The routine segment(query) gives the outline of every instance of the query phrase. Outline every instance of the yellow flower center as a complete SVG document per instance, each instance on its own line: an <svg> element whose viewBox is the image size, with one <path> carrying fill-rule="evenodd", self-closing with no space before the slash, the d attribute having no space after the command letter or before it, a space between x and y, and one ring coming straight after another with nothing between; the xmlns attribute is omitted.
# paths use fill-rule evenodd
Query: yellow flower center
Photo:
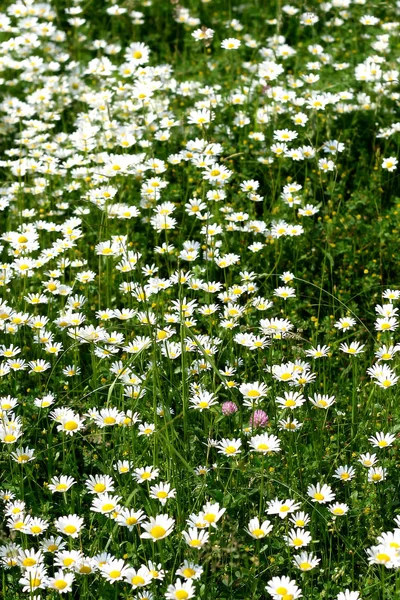
<svg viewBox="0 0 400 600"><path fill-rule="evenodd" d="M210 523L214 523L215 521L215 514L209 513L208 513L203 517L206 522Z"/></svg>
<svg viewBox="0 0 400 600"><path fill-rule="evenodd" d="M76 527L73 525L68 525L64 527L64 532L68 534L73 534L77 531L77 527Z"/></svg>
<svg viewBox="0 0 400 600"><path fill-rule="evenodd" d="M157 493L157 497L160 498L164 499L165 498L168 496L168 493L164 491L160 491L158 492Z"/></svg>
<svg viewBox="0 0 400 600"><path fill-rule="evenodd" d="M41 532L42 530L43 529L39 526L37 525L31 527L31 531L33 534L37 534Z"/></svg>
<svg viewBox="0 0 400 600"><path fill-rule="evenodd" d="M189 578L193 577L196 573L197 572L193 569L188 567L183 570L183 573L184 577Z"/></svg>
<svg viewBox="0 0 400 600"><path fill-rule="evenodd" d="M255 398L260 396L260 392L257 390L251 390L246 394L251 398Z"/></svg>
<svg viewBox="0 0 400 600"><path fill-rule="evenodd" d="M284 587L280 587L276 589L276 593L279 595L283 596L287 594L287 589Z"/></svg>
<svg viewBox="0 0 400 600"><path fill-rule="evenodd" d="M380 562L385 563L390 561L390 556L384 553L379 553L376 555L376 559Z"/></svg>
<svg viewBox="0 0 400 600"><path fill-rule="evenodd" d="M178 600L184 600L188 598L189 597L189 593L185 590L181 589L175 592L175 595Z"/></svg>
<svg viewBox="0 0 400 600"><path fill-rule="evenodd" d="M32 558L28 557L24 559L23 558L22 565L25 567L31 567L36 564L36 560Z"/></svg>
<svg viewBox="0 0 400 600"><path fill-rule="evenodd" d="M106 487L104 483L96 483L94 486L93 490L97 493L103 493L106 489Z"/></svg>
<svg viewBox="0 0 400 600"><path fill-rule="evenodd" d="M201 545L201 541L199 539L195 539L190 541L190 546L195 547L197 547Z"/></svg>
<svg viewBox="0 0 400 600"><path fill-rule="evenodd" d="M110 416L104 418L104 423L108 425L114 424L116 421L116 419L114 417Z"/></svg>
<svg viewBox="0 0 400 600"><path fill-rule="evenodd" d="M302 546L303 544L303 540L299 538L294 538L292 544L296 547Z"/></svg>
<svg viewBox="0 0 400 600"><path fill-rule="evenodd" d="M65 580L64 580L61 579L54 582L54 587L59 590L62 590L66 588L68 584Z"/></svg>
<svg viewBox="0 0 400 600"><path fill-rule="evenodd" d="M138 575L131 577L131 581L132 585L142 585L145 583L145 579L142 577Z"/></svg>
<svg viewBox="0 0 400 600"><path fill-rule="evenodd" d="M115 507L116 506L112 503L107 503L102 506L102 511L104 512L108 512L112 511Z"/></svg>
<svg viewBox="0 0 400 600"><path fill-rule="evenodd" d="M256 537L259 538L259 537L263 537L265 534L264 530L260 528L256 528L258 529L253 530L252 534Z"/></svg>
<svg viewBox="0 0 400 600"><path fill-rule="evenodd" d="M66 568L67 567L71 566L75 561L73 558L69 557L65 558L64 557L63 564Z"/></svg>
<svg viewBox="0 0 400 600"><path fill-rule="evenodd" d="M112 579L116 579L116 578L120 577L121 573L119 570L113 570L111 571L110 571L109 575Z"/></svg>
<svg viewBox="0 0 400 600"><path fill-rule="evenodd" d="M76 421L67 421L64 425L64 429L68 431L73 431L77 429L78 427L78 425Z"/></svg>
<svg viewBox="0 0 400 600"><path fill-rule="evenodd" d="M151 530L150 532L151 536L157 539L159 539L163 537L166 533L166 529L163 527L159 525L155 525Z"/></svg>
<svg viewBox="0 0 400 600"><path fill-rule="evenodd" d="M225 448L225 453L229 455L234 453L236 452L236 448L232 445L230 445Z"/></svg>
<svg viewBox="0 0 400 600"><path fill-rule="evenodd" d="M318 493L318 492L314 494L314 499L318 501L322 501L324 499L324 495L322 493Z"/></svg>
<svg viewBox="0 0 400 600"><path fill-rule="evenodd" d="M126 524L129 525L133 525L137 523L137 519L134 517L128 517L126 520Z"/></svg>
<svg viewBox="0 0 400 600"><path fill-rule="evenodd" d="M301 570L306 571L310 570L312 567L312 565L308 562L301 562L299 566Z"/></svg>

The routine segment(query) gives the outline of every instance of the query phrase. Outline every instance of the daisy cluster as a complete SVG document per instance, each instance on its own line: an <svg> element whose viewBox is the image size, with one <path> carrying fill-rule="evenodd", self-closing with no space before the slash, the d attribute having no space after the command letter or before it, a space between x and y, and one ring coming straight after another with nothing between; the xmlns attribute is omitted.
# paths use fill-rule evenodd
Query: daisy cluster
<svg viewBox="0 0 400 600"><path fill-rule="evenodd" d="M365 313L339 299L335 283L328 293L323 287L335 277L332 226L351 181L349 164L357 163L359 150L351 139L366 120L377 123L367 153L380 195L396 179L399 126L394 114L399 103L398 6L370 9L368 0L331 0L306 13L295 4L280 5L277 18L262 17L262 26L245 16L252 1L227 12L220 2L164 3L159 17L155 1L105 2L97 16L85 2L6 2L0 14L1 159L0 210L0 445L2 533L0 553L7 598L51 599L70 592L80 598L166 600L216 597L259 598L266 594L276 600L323 597L329 600L373 600L377 585L394 589L390 571L400 569L400 523L394 496L399 448L396 395L398 380L398 288L383 281ZM381 274L386 233L379 242ZM320 247L325 249L322 267L316 257ZM397 529L385 531L394 518Z"/></svg>

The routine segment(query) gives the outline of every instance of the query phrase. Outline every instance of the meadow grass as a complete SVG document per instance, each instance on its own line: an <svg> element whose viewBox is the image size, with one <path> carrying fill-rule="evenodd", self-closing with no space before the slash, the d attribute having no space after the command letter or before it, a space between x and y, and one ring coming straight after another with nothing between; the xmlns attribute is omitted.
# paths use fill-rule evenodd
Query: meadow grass
<svg viewBox="0 0 400 600"><path fill-rule="evenodd" d="M1 212L0 317L0 599L159 600L196 598L222 600L395 600L400 597L400 553L398 341L400 195L399 174L399 2L364 0L301 1L261 0L155 0L16 2L2 0L0 16L0 208Z"/></svg>

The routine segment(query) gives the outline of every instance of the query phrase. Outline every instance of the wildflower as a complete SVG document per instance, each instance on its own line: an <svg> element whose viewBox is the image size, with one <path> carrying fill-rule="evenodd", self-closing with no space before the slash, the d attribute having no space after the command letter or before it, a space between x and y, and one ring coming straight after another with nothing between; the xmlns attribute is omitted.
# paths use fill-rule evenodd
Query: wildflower
<svg viewBox="0 0 400 600"><path fill-rule="evenodd" d="M297 586L295 581L292 580L288 577L285 576L281 577L274 577L268 581L266 588L267 592L272 596L274 600L286 600L290 598L294 600L302 596L301 590Z"/></svg>
<svg viewBox="0 0 400 600"><path fill-rule="evenodd" d="M271 532L273 527L269 520L265 520L260 524L259 518L255 517L249 521L248 526L245 530L249 533L249 535L256 539L261 539L268 535Z"/></svg>
<svg viewBox="0 0 400 600"><path fill-rule="evenodd" d="M195 580L199 579L203 573L203 567L192 562L185 560L184 562L176 572L176 574L181 576L187 579L191 579Z"/></svg>
<svg viewBox="0 0 400 600"><path fill-rule="evenodd" d="M351 344L343 343L340 346L340 348L344 353L356 355L361 353L365 351L362 349L366 346L357 342L352 342Z"/></svg>
<svg viewBox="0 0 400 600"><path fill-rule="evenodd" d="M289 514L297 510L300 506L300 504L295 502L296 501L289 499L284 500L286 501L281 501L276 498L275 500L269 501L266 510L267 514L276 514L282 519L286 518Z"/></svg>
<svg viewBox="0 0 400 600"><path fill-rule="evenodd" d="M314 398L310 398L311 403L318 408L324 409L326 410L330 407L335 403L335 397L333 396L330 397L326 394L314 394Z"/></svg>
<svg viewBox="0 0 400 600"><path fill-rule="evenodd" d="M349 467L347 465L339 467L335 470L333 477L334 477L343 481L350 481L355 475L355 470L353 467Z"/></svg>
<svg viewBox="0 0 400 600"><path fill-rule="evenodd" d="M228 39L224 39L221 43L221 48L230 50L239 48L241 44L240 40L239 40L235 38L226 38Z"/></svg>
<svg viewBox="0 0 400 600"><path fill-rule="evenodd" d="M349 508L347 504L341 503L335 503L333 504L328 506L329 511L335 516L342 516L346 514L348 512Z"/></svg>
<svg viewBox="0 0 400 600"><path fill-rule="evenodd" d="M371 436L368 440L374 447L383 448L388 447L392 445L396 438L396 436L392 434L385 434L382 432L378 432L374 435L376 436Z"/></svg>
<svg viewBox="0 0 400 600"><path fill-rule="evenodd" d="M350 317L346 317L344 318L340 318L334 325L334 327L340 330L345 331L346 331L351 328L356 324L356 320L354 318Z"/></svg>
<svg viewBox="0 0 400 600"><path fill-rule="evenodd" d="M142 522L146 517L146 516L142 510L135 511L134 509L122 508L116 519L117 524L121 526L127 527L128 530L131 531L133 530L135 526Z"/></svg>
<svg viewBox="0 0 400 600"><path fill-rule="evenodd" d="M302 552L301 554L293 557L293 564L300 570L304 572L309 571L316 567L320 563L320 559L315 556L313 552L307 553L309 552Z"/></svg>
<svg viewBox="0 0 400 600"><path fill-rule="evenodd" d="M396 157L391 157L384 159L382 163L382 167L383 169L387 169L388 171L392 171L396 170L398 163L398 161Z"/></svg>
<svg viewBox="0 0 400 600"><path fill-rule="evenodd" d="M289 519L296 527L303 528L310 522L310 517L304 512L299 511L293 514Z"/></svg>
<svg viewBox="0 0 400 600"><path fill-rule="evenodd" d="M298 548L309 545L311 541L311 535L306 531L302 529L298 528L297 529L293 529L289 531L288 535L283 536L288 546Z"/></svg>
<svg viewBox="0 0 400 600"><path fill-rule="evenodd" d="M235 403L231 401L228 401L223 403L221 408L222 412L223 415L228 416L234 414L238 411L238 407Z"/></svg>
<svg viewBox="0 0 400 600"><path fill-rule="evenodd" d="M241 451L240 448L242 444L240 439L230 439L224 438L219 442L217 447L219 453L228 456L234 456L240 454Z"/></svg>
<svg viewBox="0 0 400 600"><path fill-rule="evenodd" d="M75 478L68 476L63 476L59 477L53 477L48 487L49 490L54 493L56 492L60 492L64 493L72 487L76 482Z"/></svg>
<svg viewBox="0 0 400 600"><path fill-rule="evenodd" d="M91 510L94 512L98 512L106 515L115 512L119 507L119 502L123 499L119 496L113 496L107 493L103 493L95 497L92 501Z"/></svg>
<svg viewBox="0 0 400 600"><path fill-rule="evenodd" d="M307 492L312 501L316 502L321 504L333 501L335 497L334 493L332 491L331 487L325 484L316 483L316 486L312 485L307 488Z"/></svg>
<svg viewBox="0 0 400 600"><path fill-rule="evenodd" d="M148 522L143 522L141 525L145 531L141 534L140 538L150 539L155 542L164 538L168 536L172 531L174 527L175 521L172 517L171 519L167 514L161 514L163 515L158 515L154 518L150 517Z"/></svg>
<svg viewBox="0 0 400 600"><path fill-rule="evenodd" d="M59 533L63 533L73 538L77 538L82 528L84 522L83 518L82 518L75 514L57 518L54 523L56 529Z"/></svg>
<svg viewBox="0 0 400 600"><path fill-rule="evenodd" d="M127 568L124 574L124 578L127 583L131 584L132 588L135 589L147 586L152 581L152 577L147 566L143 564L138 570L131 568Z"/></svg>
<svg viewBox="0 0 400 600"><path fill-rule="evenodd" d="M164 506L169 498L174 498L176 494L176 489L170 489L170 485L167 481L166 483L161 482L158 484L150 487L150 497L153 498L158 499Z"/></svg>
<svg viewBox="0 0 400 600"><path fill-rule="evenodd" d="M192 598L195 596L195 589L191 579L187 579L183 583L178 577L175 583L169 585L165 594L165 598L168 600L184 600Z"/></svg>
<svg viewBox="0 0 400 600"><path fill-rule="evenodd" d="M203 530L199 530L195 527L189 528L189 532L183 531L182 534L188 546L193 548L200 549L208 542L209 538L209 533Z"/></svg>
<svg viewBox="0 0 400 600"><path fill-rule="evenodd" d="M264 454L271 452L281 452L280 444L280 440L274 435L269 435L264 433L251 437L249 444L252 450Z"/></svg>
<svg viewBox="0 0 400 600"><path fill-rule="evenodd" d="M376 462L377 458L375 454L365 453L367 454L361 454L359 459L358 460L363 466L369 468L373 466Z"/></svg>
<svg viewBox="0 0 400 600"><path fill-rule="evenodd" d="M305 351L306 356L309 356L314 358L314 359L328 356L329 351L330 347L325 345L321 347L322 346L318 345L317 348L312 348L308 350Z"/></svg>
<svg viewBox="0 0 400 600"><path fill-rule="evenodd" d="M27 447L26 447L16 450L17 451L11 453L11 457L12 457L14 461L20 464L25 464L35 459L36 458L34 455L34 450Z"/></svg>
<svg viewBox="0 0 400 600"><path fill-rule="evenodd" d="M371 467L368 471L368 481L371 482L375 483L375 484L385 480L386 478L387 471L385 468L379 467Z"/></svg>
<svg viewBox="0 0 400 600"><path fill-rule="evenodd" d="M121 581L125 578L128 568L125 563L123 559L113 559L100 567L100 571L102 575L108 582L113 583L117 581Z"/></svg>
<svg viewBox="0 0 400 600"><path fill-rule="evenodd" d="M85 486L89 493L94 494L102 494L112 492L114 491L114 482L110 476L106 475L98 475L94 476L89 476L85 482Z"/></svg>
<svg viewBox="0 0 400 600"><path fill-rule="evenodd" d="M336 600L361 600L360 597L360 592L356 591L351 591L347 588L344 592L340 592L337 597Z"/></svg>
<svg viewBox="0 0 400 600"><path fill-rule="evenodd" d="M276 402L280 407L284 408L288 408L292 410L301 406L306 402L305 397L301 393L295 392L284 392L284 397L277 396Z"/></svg>
<svg viewBox="0 0 400 600"><path fill-rule="evenodd" d="M251 427L256 428L261 427L259 428L265 427L267 426L269 419L268 420L268 415L262 410L255 410L251 416L250 418L250 422L249 423Z"/></svg>

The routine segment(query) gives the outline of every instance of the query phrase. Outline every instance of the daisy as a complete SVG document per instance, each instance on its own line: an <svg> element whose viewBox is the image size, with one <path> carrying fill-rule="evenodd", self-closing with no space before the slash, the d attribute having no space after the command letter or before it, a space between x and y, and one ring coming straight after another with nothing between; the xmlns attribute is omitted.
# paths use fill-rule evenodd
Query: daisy
<svg viewBox="0 0 400 600"><path fill-rule="evenodd" d="M306 402L305 397L301 393L295 392L284 392L284 397L277 397L276 402L280 407L284 408L288 408L292 410L301 406Z"/></svg>
<svg viewBox="0 0 400 600"><path fill-rule="evenodd" d="M197 527L190 527L188 532L184 531L183 530L182 535L186 541L187 545L193 548L200 549L208 542L209 538L209 532L202 530L198 530Z"/></svg>
<svg viewBox="0 0 400 600"><path fill-rule="evenodd" d="M119 509L119 502L123 499L119 496L113 496L107 493L99 495L93 499L92 504L90 509L94 512L97 512L108 515Z"/></svg>
<svg viewBox="0 0 400 600"><path fill-rule="evenodd" d="M374 454L367 453L365 454L361 454L358 460L363 466L369 468L373 466L377 461L377 456Z"/></svg>
<svg viewBox="0 0 400 600"><path fill-rule="evenodd" d="M273 597L274 600L283 600L289 598L292 600L296 600L302 596L301 590L297 586L295 581L286 576L281 577L274 577L268 581L267 585L265 588L269 594Z"/></svg>
<svg viewBox="0 0 400 600"><path fill-rule="evenodd" d="M335 397L333 396L330 397L326 394L314 394L314 398L310 398L311 403L316 407L318 408L325 409L325 410L332 406L335 402Z"/></svg>
<svg viewBox="0 0 400 600"><path fill-rule="evenodd" d="M334 325L334 327L340 330L345 331L346 331L351 328L356 324L356 320L354 318L350 317L346 317L344 318L340 318Z"/></svg>
<svg viewBox="0 0 400 600"><path fill-rule="evenodd" d="M146 539L150 539L154 542L163 539L169 535L172 531L175 523L175 519L171 518L166 514L161 514L163 515L158 515L154 518L150 517L148 522L143 522L141 525L145 531L141 535L140 537Z"/></svg>
<svg viewBox="0 0 400 600"><path fill-rule="evenodd" d="M350 481L355 475L355 469L352 467L348 467L346 464L345 466L341 466L339 467L335 470L335 474L332 476L343 481Z"/></svg>
<svg viewBox="0 0 400 600"><path fill-rule="evenodd" d="M317 483L316 486L312 485L307 488L307 492L312 501L316 502L321 504L333 501L336 498L330 486L323 484Z"/></svg>
<svg viewBox="0 0 400 600"><path fill-rule="evenodd" d="M248 441L252 451L259 452L263 454L266 454L270 452L281 452L280 444L280 440L274 435L269 435L265 433L254 436Z"/></svg>
<svg viewBox="0 0 400 600"><path fill-rule="evenodd" d="M59 533L63 533L67 535L72 538L77 538L79 535L84 523L84 519L75 514L60 517L54 521L55 528Z"/></svg>
<svg viewBox="0 0 400 600"><path fill-rule="evenodd" d="M269 520L265 520L260 524L259 518L255 517L249 521L248 526L245 530L249 533L249 535L256 539L260 539L263 538L271 532L273 526Z"/></svg>
<svg viewBox="0 0 400 600"><path fill-rule="evenodd" d="M176 489L170 489L170 484L167 482L161 482L158 484L150 487L150 497L156 499L160 501L164 506L169 498L174 498L176 494Z"/></svg>
<svg viewBox="0 0 400 600"><path fill-rule="evenodd" d="M366 346L357 342L352 342L351 344L343 343L340 346L340 351L341 349L344 353L356 355L364 352L363 348Z"/></svg>
<svg viewBox="0 0 400 600"><path fill-rule="evenodd" d="M306 356L309 356L314 358L315 359L328 356L329 351L330 347L325 345L321 347L319 344L315 349L314 347L310 349L305 351Z"/></svg>
<svg viewBox="0 0 400 600"><path fill-rule="evenodd" d="M75 579L75 575L72 573L67 573L60 568L54 575L54 577L49 577L47 581L47 585L50 589L55 590L61 594L67 594L68 592L72 592L72 585Z"/></svg>
<svg viewBox="0 0 400 600"><path fill-rule="evenodd" d="M267 514L271 515L272 514L276 514L282 519L286 518L289 514L297 510L300 506L300 504L295 502L296 501L289 499L284 500L286 501L281 501L276 498L275 500L269 501L266 510Z"/></svg>
<svg viewBox="0 0 400 600"><path fill-rule="evenodd" d="M58 477L53 477L48 487L49 490L54 493L56 492L60 492L64 493L72 487L76 482L75 478L68 476L62 476Z"/></svg>
<svg viewBox="0 0 400 600"><path fill-rule="evenodd" d="M149 585L152 581L152 577L147 566L143 565L137 570L133 568L129 568L125 571L124 576L125 581L131 585L133 589L135 589Z"/></svg>
<svg viewBox="0 0 400 600"><path fill-rule="evenodd" d="M336 598L336 600L360 600L360 592L356 591L351 591L347 588L344 592L340 592Z"/></svg>
<svg viewBox="0 0 400 600"><path fill-rule="evenodd" d="M168 600L186 600L195 597L195 589L191 579L187 579L183 582L178 578L175 583L169 585L165 594L165 598Z"/></svg>
<svg viewBox="0 0 400 600"><path fill-rule="evenodd" d="M289 519L296 527L303 528L310 522L310 517L304 512L295 512Z"/></svg>
<svg viewBox="0 0 400 600"><path fill-rule="evenodd" d="M253 383L244 383L240 386L239 391L244 398L249 398L252 400L259 398L262 398L267 395L268 389L265 383L259 383L257 380Z"/></svg>
<svg viewBox="0 0 400 600"><path fill-rule="evenodd" d="M202 508L202 519L207 522L209 526L216 528L216 524L225 512L227 510L224 508L220 508L219 504L218 502L214 503L207 502Z"/></svg>
<svg viewBox="0 0 400 600"><path fill-rule="evenodd" d="M396 170L398 163L398 159L395 157L391 157L384 159L382 163L382 167L383 169L387 169L388 171L392 171Z"/></svg>
<svg viewBox="0 0 400 600"><path fill-rule="evenodd" d="M196 580L200 578L203 573L203 567L192 562L185 560L184 562L176 572L176 574L188 579Z"/></svg>
<svg viewBox="0 0 400 600"><path fill-rule="evenodd" d="M382 432L378 432L374 435L376 436L371 436L368 440L374 447L383 448L385 448L391 446L396 439L396 436L392 434L388 433L389 434L385 434Z"/></svg>
<svg viewBox="0 0 400 600"><path fill-rule="evenodd" d="M89 493L94 494L102 494L112 492L114 491L114 482L110 476L106 475L97 475L93 476L89 476L85 482L85 486Z"/></svg>
<svg viewBox="0 0 400 600"><path fill-rule="evenodd" d="M368 471L368 481L371 482L375 483L375 484L385 480L386 478L387 471L385 468L379 467L371 467Z"/></svg>
<svg viewBox="0 0 400 600"><path fill-rule="evenodd" d="M320 559L315 556L313 552L307 553L309 552L302 552L301 554L293 557L293 564L300 570L304 572L309 571L316 567L320 563Z"/></svg>
<svg viewBox="0 0 400 600"><path fill-rule="evenodd" d="M335 516L341 516L345 515L348 511L350 507L346 504L342 503L335 503L333 504L328 506L329 511Z"/></svg>
<svg viewBox="0 0 400 600"><path fill-rule="evenodd" d="M239 40L235 38L226 38L228 39L224 39L221 43L221 48L231 50L239 48L241 44L240 40Z"/></svg>
<svg viewBox="0 0 400 600"><path fill-rule="evenodd" d="M298 529L293 529L289 531L288 535L283 536L289 547L299 548L305 546L309 545L312 540L310 533L300 528L296 528Z"/></svg>
<svg viewBox="0 0 400 600"><path fill-rule="evenodd" d="M146 517L145 513L141 510L135 511L134 509L122 508L116 519L117 524L121 526L127 527L128 530L131 531L133 530L135 526L142 522Z"/></svg>
<svg viewBox="0 0 400 600"><path fill-rule="evenodd" d="M148 466L143 468L136 468L132 474L132 476L136 481L138 483L143 483L146 481L151 481L155 479L159 476L159 469L152 466Z"/></svg>
<svg viewBox="0 0 400 600"><path fill-rule="evenodd" d="M219 442L217 447L218 449L218 453L223 454L227 456L234 456L240 454L241 450L240 449L242 444L240 439L230 439L224 438Z"/></svg>
<svg viewBox="0 0 400 600"><path fill-rule="evenodd" d="M108 582L112 583L123 580L128 572L128 568L125 563L123 559L113 559L100 567L100 571L102 575Z"/></svg>

